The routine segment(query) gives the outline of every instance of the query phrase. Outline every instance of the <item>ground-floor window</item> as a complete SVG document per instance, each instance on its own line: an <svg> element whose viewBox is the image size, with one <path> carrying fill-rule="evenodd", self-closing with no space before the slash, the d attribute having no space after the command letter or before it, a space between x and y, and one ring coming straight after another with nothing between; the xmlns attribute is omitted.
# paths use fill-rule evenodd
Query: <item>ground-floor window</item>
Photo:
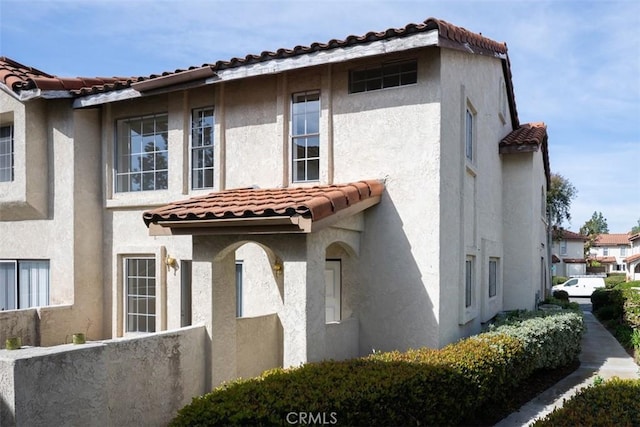
<svg viewBox="0 0 640 427"><path fill-rule="evenodd" d="M124 279L126 290L126 332L155 332L156 328L156 263L155 258L125 258Z"/></svg>
<svg viewBox="0 0 640 427"><path fill-rule="evenodd" d="M27 308L31 307L44 306L49 304L49 260L0 260L0 310L6 310Z"/></svg>
<svg viewBox="0 0 640 427"><path fill-rule="evenodd" d="M465 263L465 308L470 308L473 302L473 298L474 280L475 282L474 273L474 257L467 255Z"/></svg>
<svg viewBox="0 0 640 427"><path fill-rule="evenodd" d="M488 287L489 297L494 297L497 293L498 269L498 259L494 258L490 258L489 263L489 276Z"/></svg>

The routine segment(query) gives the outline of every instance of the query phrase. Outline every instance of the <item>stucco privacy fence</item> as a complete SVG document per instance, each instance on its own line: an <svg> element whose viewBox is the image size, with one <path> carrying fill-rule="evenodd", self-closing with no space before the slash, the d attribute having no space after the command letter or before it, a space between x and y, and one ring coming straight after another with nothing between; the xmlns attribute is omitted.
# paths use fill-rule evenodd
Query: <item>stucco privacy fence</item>
<svg viewBox="0 0 640 427"><path fill-rule="evenodd" d="M165 425L181 407L190 402L192 397L204 393L206 332L204 326L190 326L182 329L141 336L74 344L66 344L49 347L34 347L27 345L18 350L0 350L0 426L97 425L139 425L143 419L145 425L158 426ZM31 310L21 314L25 317L34 316Z"/></svg>

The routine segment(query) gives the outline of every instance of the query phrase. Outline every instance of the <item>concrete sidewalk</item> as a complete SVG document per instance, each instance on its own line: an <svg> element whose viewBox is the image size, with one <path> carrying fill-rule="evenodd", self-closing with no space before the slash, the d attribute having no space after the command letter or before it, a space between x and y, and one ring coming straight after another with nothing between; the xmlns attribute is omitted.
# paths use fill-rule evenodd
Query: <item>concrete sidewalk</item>
<svg viewBox="0 0 640 427"><path fill-rule="evenodd" d="M605 379L616 376L620 378L640 378L639 367L618 342L599 322L591 312L591 304L580 304L583 308L586 331L582 341L582 351L579 358L581 363L578 369L522 407L516 412L499 422L495 427L529 426L537 419L545 416L556 408L562 406L564 399L568 399L581 389L593 384L596 374Z"/></svg>

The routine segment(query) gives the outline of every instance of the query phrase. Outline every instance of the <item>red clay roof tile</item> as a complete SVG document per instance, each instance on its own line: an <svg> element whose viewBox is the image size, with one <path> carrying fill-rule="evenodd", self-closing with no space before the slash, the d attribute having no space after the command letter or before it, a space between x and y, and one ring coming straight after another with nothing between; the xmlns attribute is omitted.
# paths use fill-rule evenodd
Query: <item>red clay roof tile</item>
<svg viewBox="0 0 640 427"><path fill-rule="evenodd" d="M612 234L600 234L596 239L593 246L608 246L625 245L629 245L630 239L630 235L626 233L616 233Z"/></svg>
<svg viewBox="0 0 640 427"><path fill-rule="evenodd" d="M500 143L500 148L526 146L539 146L544 143L547 137L547 126L543 123L531 123L527 124L524 124L519 127L504 137Z"/></svg>
<svg viewBox="0 0 640 427"><path fill-rule="evenodd" d="M640 253L629 256L623 260L625 261L623 262L630 263L640 260Z"/></svg>
<svg viewBox="0 0 640 427"><path fill-rule="evenodd" d="M71 91L91 86L122 85L127 85L137 80L136 78L118 77L57 77L44 72L32 67L26 66L11 59L6 57L0 57L0 82L4 84L14 91L29 90L34 89Z"/></svg>
<svg viewBox="0 0 640 427"><path fill-rule="evenodd" d="M300 215L316 221L327 217L369 198L380 196L384 189L384 184L376 180L368 180L348 184L328 185L309 187L297 187L273 189L256 189L250 188L225 190L172 203L143 213L143 218L147 226L159 221L202 220L288 216Z"/></svg>
<svg viewBox="0 0 640 427"><path fill-rule="evenodd" d="M577 233L567 230L559 228L555 228L552 232L552 236L554 240L579 240L584 241L588 240L588 237L581 234Z"/></svg>

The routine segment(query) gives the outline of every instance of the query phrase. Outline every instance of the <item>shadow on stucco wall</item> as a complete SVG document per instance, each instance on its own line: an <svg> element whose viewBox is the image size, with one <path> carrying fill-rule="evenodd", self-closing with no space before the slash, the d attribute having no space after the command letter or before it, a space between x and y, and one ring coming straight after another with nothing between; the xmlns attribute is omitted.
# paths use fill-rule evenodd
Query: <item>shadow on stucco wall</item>
<svg viewBox="0 0 640 427"><path fill-rule="evenodd" d="M438 321L434 315L434 306L427 288L438 289L438 257L429 258L427 248L438 243L438 232L429 227L427 217L419 225L423 231L413 230L413 245L420 241L421 247L413 247L401 218L388 191L384 191L380 204L366 212L359 267L362 280L358 311L360 318L360 353L364 355L375 351L403 350L425 346L438 347L439 340ZM418 262L415 258L415 253L425 252L425 257Z"/></svg>

